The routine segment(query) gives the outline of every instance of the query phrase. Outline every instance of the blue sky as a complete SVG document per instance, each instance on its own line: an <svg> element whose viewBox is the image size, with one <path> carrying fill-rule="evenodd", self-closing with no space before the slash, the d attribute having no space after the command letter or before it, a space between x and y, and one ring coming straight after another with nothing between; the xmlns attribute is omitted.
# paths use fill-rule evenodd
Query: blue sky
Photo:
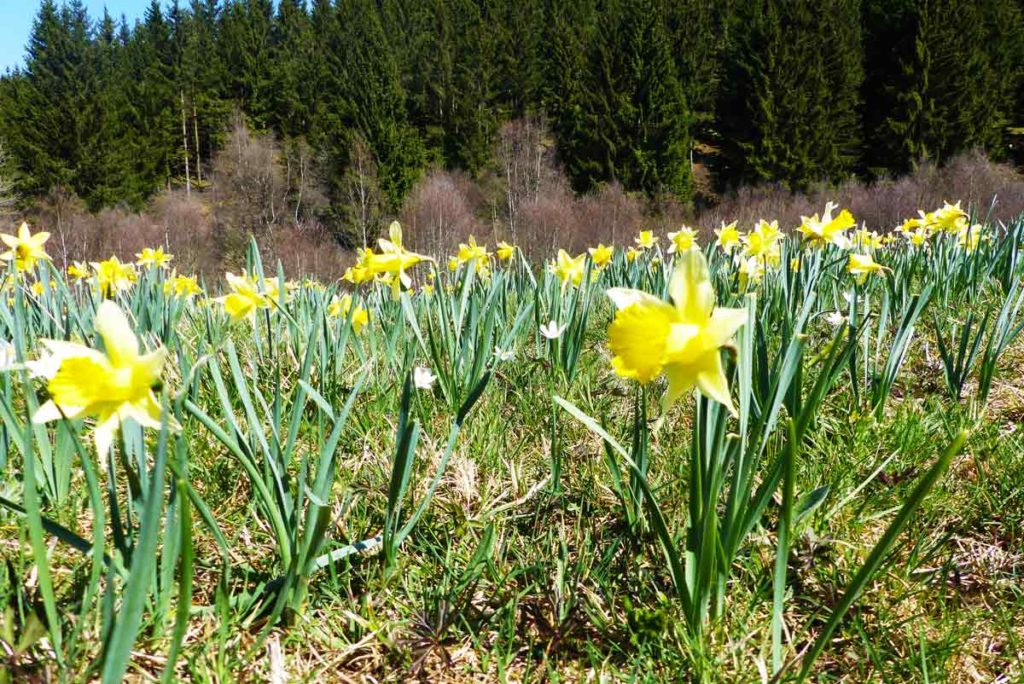
<svg viewBox="0 0 1024 684"><path fill-rule="evenodd" d="M29 38L34 19L41 0L0 0L0 72L22 64L25 46ZM106 7L113 17L119 17L123 14L128 17L130 23L142 16L146 7L150 4L150 0L84 0L83 4L87 7L90 17L94 19L102 16L103 8Z"/></svg>

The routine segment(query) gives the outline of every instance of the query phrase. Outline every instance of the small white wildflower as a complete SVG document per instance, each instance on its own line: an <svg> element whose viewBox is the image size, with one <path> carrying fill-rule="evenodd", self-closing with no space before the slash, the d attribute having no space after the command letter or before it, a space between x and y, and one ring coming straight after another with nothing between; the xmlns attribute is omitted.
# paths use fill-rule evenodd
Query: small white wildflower
<svg viewBox="0 0 1024 684"><path fill-rule="evenodd" d="M432 373L430 369L426 367L417 367L414 369L413 378L414 384L417 389L424 390L430 390L433 386L436 380L436 376Z"/></svg>
<svg viewBox="0 0 1024 684"><path fill-rule="evenodd" d="M0 371L5 370L11 370L16 362L16 350L14 346L11 342L4 340L0 340Z"/></svg>
<svg viewBox="0 0 1024 684"><path fill-rule="evenodd" d="M496 346L494 350L494 354L498 361L510 361L514 358L515 354L514 350L503 350L499 347Z"/></svg>
<svg viewBox="0 0 1024 684"><path fill-rule="evenodd" d="M831 326L837 327L841 325L846 322L847 318L839 310L833 311L826 315L826 320Z"/></svg>
<svg viewBox="0 0 1024 684"><path fill-rule="evenodd" d="M540 326L540 334L547 339L552 340L559 338L565 330L567 326L558 324L553 320L548 323Z"/></svg>

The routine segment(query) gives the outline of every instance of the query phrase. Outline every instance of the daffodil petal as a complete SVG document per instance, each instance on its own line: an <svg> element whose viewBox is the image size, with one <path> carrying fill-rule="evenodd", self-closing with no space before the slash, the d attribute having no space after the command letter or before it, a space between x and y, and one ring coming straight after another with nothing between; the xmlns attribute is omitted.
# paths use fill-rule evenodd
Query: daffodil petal
<svg viewBox="0 0 1024 684"><path fill-rule="evenodd" d="M681 364L670 363L665 366L664 372L668 382L668 389L662 400L662 410L666 411L682 397L682 395L694 387L696 383L696 375L692 366L688 366Z"/></svg>
<svg viewBox="0 0 1024 684"><path fill-rule="evenodd" d="M84 410L84 407L64 406L58 407L54 401L50 400L40 406L33 414L31 421L36 424L40 424L65 419L74 419L80 416Z"/></svg>
<svg viewBox="0 0 1024 684"><path fill-rule="evenodd" d="M125 410L126 417L130 417L144 427L156 429L160 429L162 424L161 419L162 414L161 407L152 392L136 402L126 405Z"/></svg>
<svg viewBox="0 0 1024 684"><path fill-rule="evenodd" d="M678 256L669 288L669 293L686 323L702 324L710 317L715 305L715 292L710 280L707 264L703 253L697 250L690 250Z"/></svg>
<svg viewBox="0 0 1024 684"><path fill-rule="evenodd" d="M93 432L93 437L97 450L98 456L105 459L108 455L112 446L115 434L120 424L120 416L115 412L108 415L100 417Z"/></svg>
<svg viewBox="0 0 1024 684"><path fill-rule="evenodd" d="M707 353L696 369L696 383L701 393L709 398L722 404L729 410L731 414L736 415L736 411L733 406L727 380L725 374L720 352L716 349Z"/></svg>
<svg viewBox="0 0 1024 684"><path fill-rule="evenodd" d="M635 303L618 312L608 330L609 347L614 355L613 367L620 376L635 379L642 383L650 382L661 372L668 342L677 314L670 304L658 300Z"/></svg>
<svg viewBox="0 0 1024 684"><path fill-rule="evenodd" d="M747 310L737 308L716 308L708 322L702 331L702 342L705 349L716 349L728 343L733 337L736 332L747 320Z"/></svg>
<svg viewBox="0 0 1024 684"><path fill-rule="evenodd" d="M127 318L118 306L109 300L105 300L99 307L94 322L95 328L102 338L106 352L114 366L125 366L134 362L138 357L138 341L132 328Z"/></svg>
<svg viewBox="0 0 1024 684"><path fill-rule="evenodd" d="M622 310L634 304L643 302L660 305L665 303L656 297L644 291L626 288L611 288L606 291L607 296L611 299L617 310Z"/></svg>

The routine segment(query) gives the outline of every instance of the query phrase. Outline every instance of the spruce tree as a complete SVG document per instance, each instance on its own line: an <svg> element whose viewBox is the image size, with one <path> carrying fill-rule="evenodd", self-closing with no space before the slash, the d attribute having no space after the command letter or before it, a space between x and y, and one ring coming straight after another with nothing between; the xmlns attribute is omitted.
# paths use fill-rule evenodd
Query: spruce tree
<svg viewBox="0 0 1024 684"><path fill-rule="evenodd" d="M860 0L795 0L791 2L757 1L739 5L730 19L722 92L719 99L718 118L724 164L721 179L730 184L780 180L799 190L818 180L842 178L854 170L860 152L859 93L863 77L860 37Z"/></svg>
<svg viewBox="0 0 1024 684"><path fill-rule="evenodd" d="M136 29L128 46L126 85L131 106L129 120L134 127L136 140L134 181L138 192L146 196L168 182L177 173L183 161L180 144L179 95L176 79L172 27L165 17L158 0L151 0L143 21Z"/></svg>
<svg viewBox="0 0 1024 684"><path fill-rule="evenodd" d="M874 174L907 172L923 158L941 162L960 151L978 146L998 158L1006 153L1005 140L1015 107L1024 56L1021 45L1024 32L1020 7L1012 0L988 0L982 3L961 3L950 0L866 0L865 11L866 60L867 76L864 83L865 102L872 103L864 118L867 168Z"/></svg>
<svg viewBox="0 0 1024 684"><path fill-rule="evenodd" d="M547 0L544 22L545 29L543 41L546 47L542 64L542 103L551 120L551 125L556 138L559 158L574 189L578 191L589 190L598 171L594 166L586 148L591 135L586 114L590 82L588 50L597 33L597 12L592 0L569 3L558 0Z"/></svg>
<svg viewBox="0 0 1024 684"><path fill-rule="evenodd" d="M220 14L217 36L220 56L223 61L229 96L259 130L268 126L272 107L271 85L272 81L271 37L274 14L272 0L230 0Z"/></svg>
<svg viewBox="0 0 1024 684"><path fill-rule="evenodd" d="M75 178L75 169L81 154L79 135L86 127L84 108L86 97L79 79L81 66L86 60L87 40L80 22L75 22L68 7L59 10L53 0L43 0L34 23L27 51L25 70L17 87L11 89L12 100L6 120L7 138L13 156L20 167L20 190L26 194L40 195L57 186L71 187Z"/></svg>
<svg viewBox="0 0 1024 684"><path fill-rule="evenodd" d="M625 0L603 16L591 58L590 86L582 96L585 145L583 149L583 187L591 187L600 182L617 180L628 190L641 191L653 197L663 194L689 200L691 176L689 164L691 117L679 84L666 30L655 0Z"/></svg>
<svg viewBox="0 0 1024 684"><path fill-rule="evenodd" d="M270 89L272 103L269 119L270 126L286 138L303 136L310 125L311 107L315 98L314 91L318 86L310 69L314 49L309 16L302 0L281 0L272 30L272 59L273 67Z"/></svg>
<svg viewBox="0 0 1024 684"><path fill-rule="evenodd" d="M417 131L409 124L405 107L406 98L392 50L383 29L377 8L372 0L344 0L338 4L339 44L335 47L341 51L341 96L335 103L347 125L364 136L377 162L381 188L391 208L396 209L421 173L425 159L425 150Z"/></svg>

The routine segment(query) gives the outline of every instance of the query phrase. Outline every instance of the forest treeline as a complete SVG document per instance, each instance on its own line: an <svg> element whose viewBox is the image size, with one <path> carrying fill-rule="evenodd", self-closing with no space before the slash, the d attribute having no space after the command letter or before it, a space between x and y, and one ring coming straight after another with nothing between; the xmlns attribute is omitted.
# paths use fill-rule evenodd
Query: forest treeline
<svg viewBox="0 0 1024 684"><path fill-rule="evenodd" d="M1021 0L419 0L201 0L152 2L140 20L89 16L80 0L41 0L23 66L0 79L0 132L16 186L23 198L42 197L58 188L79 196L91 210L117 205L138 207L167 187L202 188L237 116L253 131L273 133L288 165L289 187L304 190L291 176L315 176L326 201L314 205L318 220L343 235L354 204L346 196L351 176L370 164L384 208L396 212L418 179L432 166L479 177L495 167L499 131L506 121L543 116L552 134L558 162L576 192L585 193L611 182L650 198L684 203L741 185L780 181L797 191L821 180L891 176L908 172L923 158L938 163L963 150L979 148L996 160L1012 156L1024 117L1024 24Z"/></svg>

